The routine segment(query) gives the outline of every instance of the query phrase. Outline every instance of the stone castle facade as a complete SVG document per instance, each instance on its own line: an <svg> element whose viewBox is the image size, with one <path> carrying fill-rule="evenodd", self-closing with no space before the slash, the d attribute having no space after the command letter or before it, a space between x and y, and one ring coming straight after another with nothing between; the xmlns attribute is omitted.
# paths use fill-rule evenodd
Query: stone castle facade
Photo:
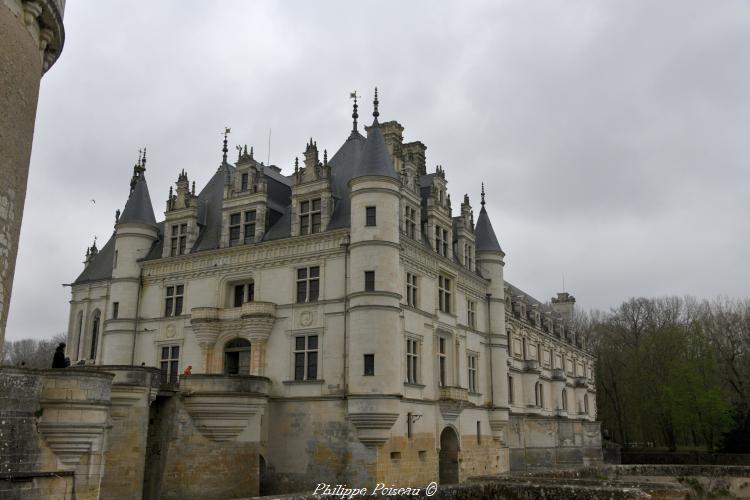
<svg viewBox="0 0 750 500"><path fill-rule="evenodd" d="M102 447L101 492L134 491L132 498L238 497L258 493L311 490L320 482L351 485L448 483L520 469L588 464L602 461L591 355L571 326L575 298L564 292L545 305L503 279L504 255L482 198L477 221L467 195L455 215L442 166L428 173L425 144L405 141L398 121L380 123L376 91L372 124L359 133L356 99L351 133L331 159L311 138L291 175L257 161L247 147L239 148L235 164L229 163L226 133L221 163L210 181L198 192L183 170L165 198L163 221L157 223L146 178L146 151L134 167L128 199L105 246L88 248L85 269L72 285L67 353L88 372L116 374L111 382L111 445Z"/></svg>

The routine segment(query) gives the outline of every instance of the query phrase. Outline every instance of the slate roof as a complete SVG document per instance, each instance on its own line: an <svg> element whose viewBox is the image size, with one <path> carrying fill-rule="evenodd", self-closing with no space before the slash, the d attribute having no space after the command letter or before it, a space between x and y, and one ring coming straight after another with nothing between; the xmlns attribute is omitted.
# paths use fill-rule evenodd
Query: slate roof
<svg viewBox="0 0 750 500"><path fill-rule="evenodd" d="M74 282L74 284L78 284L112 278L112 268L114 260L115 244L114 231L108 241Z"/></svg>
<svg viewBox="0 0 750 500"><path fill-rule="evenodd" d="M494 231L488 215L484 207L482 205L475 227L475 235L476 251L492 251L503 252Z"/></svg>
<svg viewBox="0 0 750 500"><path fill-rule="evenodd" d="M367 176L381 176L395 178L399 177L395 170L376 116L373 121L372 126L368 129L368 133L361 159L355 166L352 178Z"/></svg>
<svg viewBox="0 0 750 500"><path fill-rule="evenodd" d="M118 221L119 224L128 223L138 223L156 226L156 222L147 184L144 173L138 178L134 187L130 194L128 199Z"/></svg>

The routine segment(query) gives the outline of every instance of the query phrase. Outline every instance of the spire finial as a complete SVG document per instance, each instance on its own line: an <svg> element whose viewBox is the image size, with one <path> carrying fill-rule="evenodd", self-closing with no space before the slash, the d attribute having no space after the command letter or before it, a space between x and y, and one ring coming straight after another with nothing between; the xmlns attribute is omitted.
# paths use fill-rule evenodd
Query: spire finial
<svg viewBox="0 0 750 500"><path fill-rule="evenodd" d="M139 148L138 152L139 156L138 155L138 160L136 166L140 168L141 167L143 150Z"/></svg>
<svg viewBox="0 0 750 500"><path fill-rule="evenodd" d="M484 184L482 181L481 188L481 204L484 208L485 202L485 193Z"/></svg>
<svg viewBox="0 0 750 500"><path fill-rule="evenodd" d="M358 106L357 101L358 97L356 91L350 93L350 98L354 100L353 107L353 111L352 115L353 121L353 127L352 132L357 132L357 127L358 111L357 113Z"/></svg>
<svg viewBox="0 0 750 500"><path fill-rule="evenodd" d="M229 127L225 127L225 131L223 133L224 137L223 144L222 152L223 150L223 163L226 164L227 162L227 154L228 150L227 143L227 137L231 130Z"/></svg>
<svg viewBox="0 0 750 500"><path fill-rule="evenodd" d="M141 167L142 171L145 171L146 167L146 147L144 146L143 150L143 154L141 163Z"/></svg>
<svg viewBox="0 0 750 500"><path fill-rule="evenodd" d="M376 86L375 88L375 94L373 103L374 105L373 116L376 120L379 116L378 105L379 104L378 97L378 91Z"/></svg>
<svg viewBox="0 0 750 500"><path fill-rule="evenodd" d="M327 149L324 149L324 157L323 164L325 165L329 164L328 163Z"/></svg>

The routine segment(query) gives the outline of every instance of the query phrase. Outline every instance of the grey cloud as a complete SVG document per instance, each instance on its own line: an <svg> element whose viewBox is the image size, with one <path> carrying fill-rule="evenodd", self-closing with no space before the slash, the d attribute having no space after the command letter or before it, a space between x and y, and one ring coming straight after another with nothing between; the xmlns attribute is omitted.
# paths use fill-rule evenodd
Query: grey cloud
<svg viewBox="0 0 750 500"><path fill-rule="evenodd" d="M750 66L746 54L750 41L750 5L745 1L524 2L223 2L218 5L178 1L150 3L148 9L133 9L131 2L88 2L68 3L66 46L60 60L43 79L20 252L10 313L9 338L49 336L67 328L68 289L60 287L81 272L83 253L95 234L103 242L111 232L115 209L123 207L138 147L149 146L148 181L158 219L170 184L183 167L202 186L219 165L222 126L232 126L231 142L253 145L258 156L266 158L269 127L272 131L271 161L288 171L311 135L332 155L351 129L349 92L356 89L363 96L359 124L369 123L372 86L380 86L382 119L398 119L405 127L405 139L425 142L430 166L445 166L454 203L468 192L477 210L480 181L488 185L488 210L507 257L507 278L542 300L562 288L562 276L583 307L606 308L633 294L745 295L750 273L743 250L750 242L747 219L750 209L747 131L750 127Z"/></svg>

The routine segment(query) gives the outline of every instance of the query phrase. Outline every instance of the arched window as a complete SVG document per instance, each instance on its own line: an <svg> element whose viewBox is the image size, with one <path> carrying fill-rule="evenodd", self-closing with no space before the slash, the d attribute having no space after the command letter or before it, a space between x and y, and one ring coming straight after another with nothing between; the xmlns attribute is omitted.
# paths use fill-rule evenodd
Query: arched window
<svg viewBox="0 0 750 500"><path fill-rule="evenodd" d="M562 409L566 411L567 411L568 404L567 399L567 394L566 389L562 389L561 396Z"/></svg>
<svg viewBox="0 0 750 500"><path fill-rule="evenodd" d="M97 353L99 332L100 320L100 311L96 310L93 315L91 333L90 359L95 360Z"/></svg>
<svg viewBox="0 0 750 500"><path fill-rule="evenodd" d="M76 348L73 354L76 360L80 353L80 347L83 337L84 333L83 328L83 311L79 311L75 328L76 330L75 336L76 340L75 344Z"/></svg>
<svg viewBox="0 0 750 500"><path fill-rule="evenodd" d="M508 375L508 401L511 405L514 401L514 390L513 377L510 375Z"/></svg>
<svg viewBox="0 0 750 500"><path fill-rule="evenodd" d="M230 375L248 375L250 371L250 361L251 345L248 340L237 338L230 341L225 344L224 351L224 373Z"/></svg>
<svg viewBox="0 0 750 500"><path fill-rule="evenodd" d="M541 382L537 382L535 386L536 406L542 408L544 407L544 403L543 386Z"/></svg>
<svg viewBox="0 0 750 500"><path fill-rule="evenodd" d="M587 416L589 413L589 407L588 394L584 395L584 411Z"/></svg>

